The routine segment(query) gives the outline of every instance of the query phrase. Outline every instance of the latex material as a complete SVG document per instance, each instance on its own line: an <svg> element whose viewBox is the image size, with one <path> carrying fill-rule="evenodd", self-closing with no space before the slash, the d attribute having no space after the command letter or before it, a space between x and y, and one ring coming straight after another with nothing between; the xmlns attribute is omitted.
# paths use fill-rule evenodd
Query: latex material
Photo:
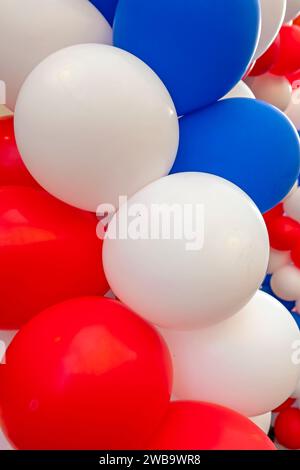
<svg viewBox="0 0 300 470"><path fill-rule="evenodd" d="M264 433L268 435L269 431L270 431L271 425L272 414L273 413L269 412L268 413L258 416L250 418L250 420L260 428Z"/></svg>
<svg viewBox="0 0 300 470"><path fill-rule="evenodd" d="M7 364L0 369L1 402L3 425L8 436L18 449L133 449L144 445L166 412L170 397L171 369L169 354L164 343L157 333L145 322L116 301L102 298L86 298L72 300L55 306L37 316L22 329L12 342L7 353Z"/></svg>
<svg viewBox="0 0 300 470"><path fill-rule="evenodd" d="M62 50L50 56L37 67L27 79L20 93L16 107L15 120L16 139L25 164L36 179L46 190L61 200L77 207L95 212L99 204L113 204L117 209L120 196L130 196L147 184L167 174L174 162L178 146L178 119L171 99L162 82L141 60L126 52L110 46L91 44L85 44Z"/></svg>
<svg viewBox="0 0 300 470"><path fill-rule="evenodd" d="M279 216L269 220L266 220L270 241L271 247L278 250L286 251L290 251L294 247L295 243L299 240L300 236L300 227L299 223L292 219L288 217L284 216Z"/></svg>
<svg viewBox="0 0 300 470"><path fill-rule="evenodd" d="M285 19L285 23L286 23L297 17L300 12L300 0L287 0L287 7Z"/></svg>
<svg viewBox="0 0 300 470"><path fill-rule="evenodd" d="M186 173L168 176L152 183L136 194L128 201L128 205L123 205L109 226L103 248L103 261L107 278L112 290L118 298L147 320L155 324L169 328L195 328L218 322L232 315L245 305L262 283L267 267L269 256L269 243L266 228L260 213L251 200L238 188L227 181L212 175L197 173ZM115 233L114 226L129 227L124 236ZM165 233L162 227L171 227L170 233ZM157 219L155 208L157 209L161 219ZM152 221L147 226L148 218ZM222 227L222 231L215 228Z"/></svg>
<svg viewBox="0 0 300 470"><path fill-rule="evenodd" d="M174 402L170 404L168 413L161 427L152 441L149 448L153 450L275 450L274 445L261 430L245 417L229 409L209 403L185 402Z"/></svg>
<svg viewBox="0 0 300 470"><path fill-rule="evenodd" d="M281 77L270 74L265 74L258 77L250 77L246 79L246 82L254 94L257 99L264 101L276 107L282 111L284 111L288 108L292 95L292 87L289 81L285 77Z"/></svg>
<svg viewBox="0 0 300 470"><path fill-rule="evenodd" d="M275 271L271 279L271 287L276 296L284 300L289 301L295 301L300 298L300 270L295 267L291 265L286 265ZM292 254L292 260L294 257Z"/></svg>
<svg viewBox="0 0 300 470"><path fill-rule="evenodd" d="M280 39L277 35L277 37L271 45L267 50L255 63L253 67L249 73L249 76L259 76L264 74L268 72L277 60L279 56L280 46Z"/></svg>
<svg viewBox="0 0 300 470"><path fill-rule="evenodd" d="M170 92L179 115L188 113L215 101L225 95L245 74L257 44L260 20L258 0L218 0L212 1L178 0L119 0L114 25L114 44L141 58L158 74Z"/></svg>
<svg viewBox="0 0 300 470"><path fill-rule="evenodd" d="M278 442L282 445L288 449L300 449L300 409L290 408L280 413L277 418L275 422L275 435Z"/></svg>
<svg viewBox="0 0 300 470"><path fill-rule="evenodd" d="M236 86L221 99L236 98L250 98L255 99L255 97L253 93L249 87L242 81L240 81Z"/></svg>
<svg viewBox="0 0 300 470"><path fill-rule="evenodd" d="M27 170L22 160L16 145L14 133L14 121L12 115L7 117L0 117L0 186L11 185L18 185L38 187L38 185Z"/></svg>
<svg viewBox="0 0 300 470"><path fill-rule="evenodd" d="M271 249L270 252L270 256L268 268L268 274L273 274L275 271L288 264L291 263L290 251L281 251L273 249Z"/></svg>
<svg viewBox="0 0 300 470"><path fill-rule="evenodd" d="M93 5L100 11L111 25L113 24L114 17L116 8L117 6L118 0L90 0Z"/></svg>
<svg viewBox="0 0 300 470"><path fill-rule="evenodd" d="M6 19L1 23L0 40L0 78L6 82L7 88L7 104L10 109L14 109L17 96L24 80L37 64L50 54L62 48L76 44L85 43L97 43L112 44L112 29L97 9L86 0L23 0L21 8L19 0L1 0L0 9L0 17Z"/></svg>
<svg viewBox="0 0 300 470"><path fill-rule="evenodd" d="M284 208L286 215L299 222L300 222L300 188L298 187L287 199L284 204Z"/></svg>
<svg viewBox="0 0 300 470"><path fill-rule="evenodd" d="M97 220L94 215L70 207L53 198L43 191L22 187L5 187L0 189L0 231L1 235L0 254L0 328L14 329L19 327L42 309L62 300L75 296L82 295L104 294L108 289L101 262L102 241L97 238L96 233Z"/></svg>
<svg viewBox="0 0 300 470"><path fill-rule="evenodd" d="M199 400L212 402L227 406L247 416L257 416L270 411L280 404L293 393L299 379L300 371L300 364L293 359L293 354L299 346L300 332L289 312L280 302L262 291L258 291L249 303L236 315L220 323L209 328L191 331L179 331L163 330L162 334L166 340L172 355L174 370L174 385L173 394L176 399Z"/></svg>
<svg viewBox="0 0 300 470"><path fill-rule="evenodd" d="M297 79L298 87L293 91L290 103L288 107L285 112L285 113L294 125L299 132L300 128L300 91L299 87L300 81L299 79Z"/></svg>
<svg viewBox="0 0 300 470"><path fill-rule="evenodd" d="M267 104L251 99L241 98L223 100L203 110L180 119L180 143L176 160L171 172L176 173L187 171L197 171L215 174L231 181L245 191L253 200L263 213L278 204L287 194L294 184L299 173L299 136L289 120L279 111Z"/></svg>
<svg viewBox="0 0 300 470"><path fill-rule="evenodd" d="M280 44L279 57L270 71L275 74L280 75L286 75L297 71L300 67L300 57L299 53L300 47L300 27L296 25L285 25L281 28L280 35Z"/></svg>
<svg viewBox="0 0 300 470"><path fill-rule="evenodd" d="M278 34L281 27L283 23L286 11L286 0L259 0L261 9L261 31L259 40L257 48L255 52L254 59L255 60L262 56L268 48L272 43Z"/></svg>

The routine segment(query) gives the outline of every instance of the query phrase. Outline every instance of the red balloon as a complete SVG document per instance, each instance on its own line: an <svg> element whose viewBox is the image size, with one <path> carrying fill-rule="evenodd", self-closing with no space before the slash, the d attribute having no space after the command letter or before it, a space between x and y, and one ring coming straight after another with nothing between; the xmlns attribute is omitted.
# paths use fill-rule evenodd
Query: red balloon
<svg viewBox="0 0 300 470"><path fill-rule="evenodd" d="M152 450L276 450L270 439L254 424L247 418L230 409L218 405L196 402L171 402L168 413L159 430L153 438L149 447Z"/></svg>
<svg viewBox="0 0 300 470"><path fill-rule="evenodd" d="M289 449L300 449L300 409L290 408L279 414L275 422L275 435L278 442L283 446Z"/></svg>
<svg viewBox="0 0 300 470"><path fill-rule="evenodd" d="M280 47L280 40L278 36L275 40L265 53L258 59L257 60L254 66L249 75L252 76L259 76L264 74L268 72L274 64L275 64L279 57Z"/></svg>
<svg viewBox="0 0 300 470"><path fill-rule="evenodd" d="M1 187L0 192L0 329L17 329L28 320L43 309L63 300L77 296L86 295L101 295L107 293L108 285L102 268L102 240L98 239L96 232L97 220L95 215L69 206L57 200L44 191L40 191L29 187Z"/></svg>
<svg viewBox="0 0 300 470"><path fill-rule="evenodd" d="M286 77L290 82L294 90L300 87L300 70L297 70L297 71L287 75Z"/></svg>
<svg viewBox="0 0 300 470"><path fill-rule="evenodd" d="M295 403L296 399L292 398L288 398L284 403L272 411L278 413L285 410L289 408Z"/></svg>
<svg viewBox="0 0 300 470"><path fill-rule="evenodd" d="M271 73L278 75L284 76L288 74L292 73L296 71L300 68L300 27L296 25L284 25L280 31L280 44L279 55L274 65L271 69Z"/></svg>
<svg viewBox="0 0 300 470"><path fill-rule="evenodd" d="M22 160L17 147L14 134L14 121L13 116L0 118L0 186L11 185L19 185L39 187L38 183L35 181L26 168Z"/></svg>
<svg viewBox="0 0 300 470"><path fill-rule="evenodd" d="M170 397L172 372L170 355L163 340L151 326L124 306L120 302L98 297L86 297L67 301L42 312L21 329L9 347L6 356L6 365L0 366L0 391L2 420L7 436L18 449L134 449L145 444L167 411Z"/></svg>
<svg viewBox="0 0 300 470"><path fill-rule="evenodd" d="M278 250L287 251L291 250L297 241L300 240L300 224L292 219L288 217L284 216L279 216L281 217L276 217L270 220L265 219L267 226L269 234L270 242L271 247Z"/></svg>
<svg viewBox="0 0 300 470"><path fill-rule="evenodd" d="M271 220L283 215L284 213L283 205L284 204L280 203L272 209L266 212L263 216L266 223L267 223Z"/></svg>

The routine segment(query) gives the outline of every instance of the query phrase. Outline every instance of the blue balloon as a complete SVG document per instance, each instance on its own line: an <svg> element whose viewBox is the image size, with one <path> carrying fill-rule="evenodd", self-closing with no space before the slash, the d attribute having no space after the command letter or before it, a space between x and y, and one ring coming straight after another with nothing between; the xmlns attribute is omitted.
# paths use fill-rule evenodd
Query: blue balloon
<svg viewBox="0 0 300 470"><path fill-rule="evenodd" d="M119 0L90 0L93 5L99 10L112 26L113 22L117 5L118 1Z"/></svg>
<svg viewBox="0 0 300 470"><path fill-rule="evenodd" d="M288 193L293 186L298 177L300 168L300 155L299 136L285 115L272 106L256 100L244 98L236 98L223 100L205 109L180 118L180 143L178 153L171 173L194 171L215 174L233 182L247 193L253 200L262 212L266 212L280 202Z"/></svg>
<svg viewBox="0 0 300 470"><path fill-rule="evenodd" d="M281 299L275 295L270 286L266 285L263 285L260 289L273 297L281 303L285 308L291 312L295 307L296 303L293 301L285 301L282 299Z"/></svg>
<svg viewBox="0 0 300 470"><path fill-rule="evenodd" d="M294 319L297 324L297 325L300 330L300 315L298 313L292 312L291 313Z"/></svg>
<svg viewBox="0 0 300 470"><path fill-rule="evenodd" d="M128 51L140 58L153 69L162 80L171 94L179 115L182 115L214 102L226 94L244 75L255 50L259 31L260 13L258 0L120 0L117 8L114 25L114 45Z"/></svg>

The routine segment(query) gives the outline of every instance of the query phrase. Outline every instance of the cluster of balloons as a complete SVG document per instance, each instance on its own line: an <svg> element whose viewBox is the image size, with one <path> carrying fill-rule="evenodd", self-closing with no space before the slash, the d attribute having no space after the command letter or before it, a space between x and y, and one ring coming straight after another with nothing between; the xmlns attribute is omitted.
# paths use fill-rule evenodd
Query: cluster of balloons
<svg viewBox="0 0 300 470"><path fill-rule="evenodd" d="M259 101L242 79L268 62L274 73L294 74L298 58L294 52L287 60L286 49L297 42L296 25L282 25L300 12L300 2L285 0L118 0L23 0L1 0L0 17L6 20L0 31L0 77L7 85L7 105L15 114L0 121L0 340L10 344L0 367L0 397L1 425L10 445L18 449L275 449L268 437L272 411L294 393L299 382L300 364L297 360L300 332L288 309L272 296L260 290L267 270L273 262L273 249L282 250L271 240L271 261L267 226L276 225L274 239L296 240L300 225L290 218L288 228L276 224L287 217L274 208L289 194L285 204L290 212L297 212L293 188L300 172L300 147L298 133L286 115L266 102ZM103 240L98 237L99 218L109 215ZM293 261L300 266L300 248L294 247ZM116 227L127 228L125 236L115 236ZM118 300L103 297L110 288ZM152 219L154 208L164 220ZM293 266L293 289L298 280ZM279 45L273 41L280 34Z"/></svg>

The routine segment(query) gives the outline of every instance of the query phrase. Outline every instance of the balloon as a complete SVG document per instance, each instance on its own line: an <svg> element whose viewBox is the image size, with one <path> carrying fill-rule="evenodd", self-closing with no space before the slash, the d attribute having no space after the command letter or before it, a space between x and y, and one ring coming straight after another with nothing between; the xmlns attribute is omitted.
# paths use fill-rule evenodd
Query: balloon
<svg viewBox="0 0 300 470"><path fill-rule="evenodd" d="M83 212L66 205L55 199L43 191L22 187L2 187L0 193L0 328L15 329L19 327L42 309L73 296L104 294L109 289L103 272L101 260L102 241L97 238L96 233L97 220L93 214Z"/></svg>
<svg viewBox="0 0 300 470"><path fill-rule="evenodd" d="M168 89L174 101L179 115L185 114L214 102L226 94L244 76L256 48L260 25L259 5L257 0L218 0L212 1L178 0L120 0L117 7L114 25L114 44L134 54L148 64L160 77Z"/></svg>
<svg viewBox="0 0 300 470"><path fill-rule="evenodd" d="M266 434L268 434L270 430L271 425L272 413L271 412L258 416L250 418L251 421L255 424Z"/></svg>
<svg viewBox="0 0 300 470"><path fill-rule="evenodd" d="M171 383L171 362L166 346L158 334L145 322L117 301L94 297L72 299L52 307L37 316L22 328L7 350L7 363L0 372L2 420L6 434L19 450L58 449L66 450L71 449L134 449L144 445L166 412L169 403Z"/></svg>
<svg viewBox="0 0 300 470"><path fill-rule="evenodd" d="M30 75L23 86L16 105L15 120L16 139L23 159L30 172L47 191L63 201L80 208L96 212L98 205L104 203L118 207L120 196L129 196L147 184L167 174L173 164L178 146L178 120L171 98L159 78L142 62L131 54L111 46L88 44L64 49L45 59Z"/></svg>
<svg viewBox="0 0 300 470"><path fill-rule="evenodd" d="M280 44L280 40L278 36L277 37L271 45L263 55L258 59L256 61L252 69L249 74L249 76L258 76L268 72L278 58L279 56Z"/></svg>
<svg viewBox="0 0 300 470"><path fill-rule="evenodd" d="M113 24L114 17L116 8L117 6L118 0L90 0L93 5L100 11L111 25Z"/></svg>
<svg viewBox="0 0 300 470"><path fill-rule="evenodd" d="M275 219L276 219L284 214L283 208L283 204L281 203L280 203L272 209L263 214L263 216L265 220L266 223L268 223Z"/></svg>
<svg viewBox="0 0 300 470"><path fill-rule="evenodd" d="M107 278L112 290L118 298L148 321L167 328L194 328L218 322L232 315L245 305L262 283L267 267L269 255L269 243L265 225L259 212L251 200L238 188L227 181L212 175L197 173L187 173L168 176L149 185L132 197L127 203L122 206L109 225L103 247L103 261ZM122 232L116 231L115 227L122 227Z"/></svg>
<svg viewBox="0 0 300 470"><path fill-rule="evenodd" d="M284 203L298 190L299 186L298 179L297 180L292 188L283 200L282 202Z"/></svg>
<svg viewBox="0 0 300 470"><path fill-rule="evenodd" d="M260 0L261 14L261 32L257 48L254 56L254 60L255 60L262 56L267 50L274 40L278 34L281 27L283 23L286 11L286 0Z"/></svg>
<svg viewBox="0 0 300 470"><path fill-rule="evenodd" d="M1 429L0 430L0 451L9 450L14 450L13 448L6 438Z"/></svg>
<svg viewBox="0 0 300 470"><path fill-rule="evenodd" d="M285 18L284 22L286 23L292 20L297 17L297 16L300 12L300 0L287 0L287 6Z"/></svg>
<svg viewBox="0 0 300 470"><path fill-rule="evenodd" d="M300 298L300 270L295 267L291 265L287 265L282 267L276 271L273 275L271 279L271 287L274 292L278 297L288 301L294 301ZM295 258L298 260L292 250L291 255L293 262ZM299 253L299 251L296 252Z"/></svg>
<svg viewBox="0 0 300 470"><path fill-rule="evenodd" d="M13 116L0 117L0 186L11 185L20 185L38 187L38 185L27 170L18 151L15 140L14 131Z"/></svg>
<svg viewBox="0 0 300 470"><path fill-rule="evenodd" d="M273 410L274 413L278 413L287 409L294 405L294 404L296 400L292 398L288 398L285 402Z"/></svg>
<svg viewBox="0 0 300 470"><path fill-rule="evenodd" d="M275 422L275 435L278 442L282 445L289 449L300 449L300 409L290 408L279 414Z"/></svg>
<svg viewBox="0 0 300 470"><path fill-rule="evenodd" d="M289 106L288 107L285 112L286 115L294 125L298 131L299 129L300 131L300 89L298 88L293 91Z"/></svg>
<svg viewBox="0 0 300 470"><path fill-rule="evenodd" d="M258 291L252 299L239 313L224 321L209 328L191 331L173 331L165 329L161 331L168 344L173 359L174 375L174 384L173 395L180 400L191 400L208 401L227 406L247 416L257 416L268 412L280 404L293 393L299 378L300 366L293 356L294 348L299 346L300 333L298 328L290 314L281 303L262 291Z"/></svg>
<svg viewBox="0 0 300 470"><path fill-rule="evenodd" d="M263 213L273 207L285 197L294 184L299 172L299 136L290 122L282 113L265 103L250 99L241 98L221 101L203 110L180 119L180 143L178 153L171 173L190 171L197 171L215 174L231 181L245 191L253 200Z"/></svg>
<svg viewBox="0 0 300 470"><path fill-rule="evenodd" d="M250 77L246 79L246 82L254 94L257 99L268 102L269 103L283 111L287 109L291 100L292 94L292 87L289 81L285 77L281 77L270 74L265 74L258 77Z"/></svg>
<svg viewBox="0 0 300 470"><path fill-rule="evenodd" d="M296 388L293 393L292 396L292 397L298 399L299 401L300 397L300 381L299 381Z"/></svg>
<svg viewBox="0 0 300 470"><path fill-rule="evenodd" d="M281 28L280 35L280 44L279 57L270 71L275 74L280 75L286 75L292 73L296 71L300 68L300 27L295 25L285 25Z"/></svg>
<svg viewBox="0 0 300 470"><path fill-rule="evenodd" d="M111 28L103 16L86 0L78 0L74 1L64 0L23 0L21 8L20 0L0 0L0 17L6 19L1 23L0 40L0 78L5 81L7 90L7 107L14 109L17 96L24 80L37 64L50 54L62 48L76 44L85 43L97 43L112 44L112 32Z"/></svg>
<svg viewBox="0 0 300 470"><path fill-rule="evenodd" d="M275 447L269 438L248 419L241 415L227 408L209 403L187 402L172 402L169 406L168 412L160 427L149 446L150 450L275 450Z"/></svg>
<svg viewBox="0 0 300 470"><path fill-rule="evenodd" d="M272 249L270 251L270 255L268 269L268 274L273 274L275 271L288 264L291 263L290 252L288 251L280 251Z"/></svg>
<svg viewBox="0 0 300 470"><path fill-rule="evenodd" d="M253 93L249 87L242 81L240 81L230 92L221 99L236 98L250 98L255 99L255 97Z"/></svg>
<svg viewBox="0 0 300 470"><path fill-rule="evenodd" d="M300 237L300 227L299 223L288 217L284 216L279 216L271 220L266 220L270 241L270 244L272 248L283 251L290 251Z"/></svg>
<svg viewBox="0 0 300 470"><path fill-rule="evenodd" d="M295 220L299 222L300 222L300 187L297 187L297 188L289 198L285 201L284 206L285 213L290 217Z"/></svg>

